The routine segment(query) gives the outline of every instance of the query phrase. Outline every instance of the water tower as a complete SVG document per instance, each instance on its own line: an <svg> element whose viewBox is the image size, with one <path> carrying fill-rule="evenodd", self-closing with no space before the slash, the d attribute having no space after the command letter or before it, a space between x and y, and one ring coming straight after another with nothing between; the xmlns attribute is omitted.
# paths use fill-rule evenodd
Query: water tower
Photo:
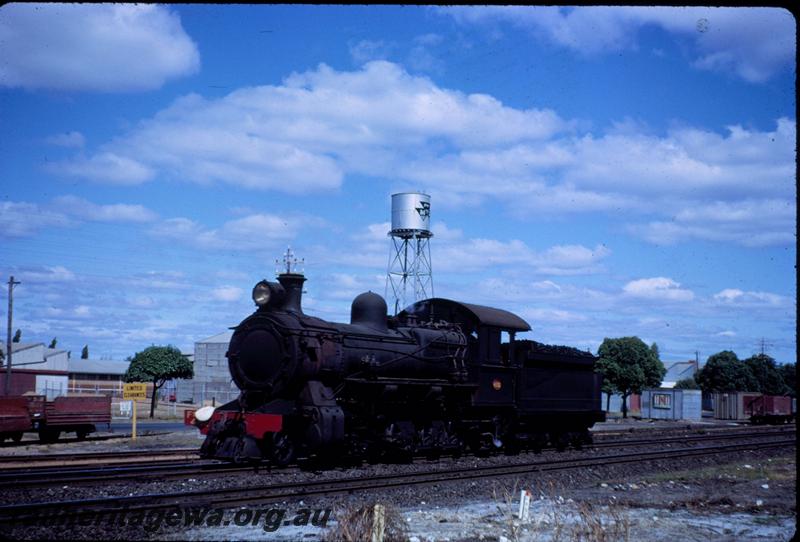
<svg viewBox="0 0 800 542"><path fill-rule="evenodd" d="M389 259L385 296L394 308L395 315L408 305L419 300L433 297L433 283L429 240L434 236L430 229L430 196L424 193L411 192L392 194L392 215L391 230L388 234L392 240L392 248Z"/></svg>

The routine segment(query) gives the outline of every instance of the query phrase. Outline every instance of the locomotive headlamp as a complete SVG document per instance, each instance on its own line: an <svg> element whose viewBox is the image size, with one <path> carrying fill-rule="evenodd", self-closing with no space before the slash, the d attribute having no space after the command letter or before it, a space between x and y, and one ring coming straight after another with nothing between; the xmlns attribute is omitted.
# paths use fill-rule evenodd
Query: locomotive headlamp
<svg viewBox="0 0 800 542"><path fill-rule="evenodd" d="M271 297L271 289L267 281L262 281L257 283L253 289L252 296L255 303L260 307L266 306Z"/></svg>

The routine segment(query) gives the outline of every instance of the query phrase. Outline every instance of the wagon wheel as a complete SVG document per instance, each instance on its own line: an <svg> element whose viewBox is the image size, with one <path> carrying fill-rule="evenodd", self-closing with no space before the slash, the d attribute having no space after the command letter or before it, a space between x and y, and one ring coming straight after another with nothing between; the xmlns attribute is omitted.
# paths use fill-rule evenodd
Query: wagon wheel
<svg viewBox="0 0 800 542"><path fill-rule="evenodd" d="M286 466L295 458L295 446L292 438L286 432L280 432L273 435L271 458L274 463L279 466Z"/></svg>
<svg viewBox="0 0 800 542"><path fill-rule="evenodd" d="M43 429L39 431L39 438L41 442L46 443L53 443L58 440L60 435L60 431L55 429Z"/></svg>
<svg viewBox="0 0 800 542"><path fill-rule="evenodd" d="M76 431L77 439L80 440L85 440L87 436L89 433L89 431L85 429L80 429Z"/></svg>
<svg viewBox="0 0 800 542"><path fill-rule="evenodd" d="M23 437L23 432L17 432L11 435L13 442L17 443L21 442L21 441Z"/></svg>

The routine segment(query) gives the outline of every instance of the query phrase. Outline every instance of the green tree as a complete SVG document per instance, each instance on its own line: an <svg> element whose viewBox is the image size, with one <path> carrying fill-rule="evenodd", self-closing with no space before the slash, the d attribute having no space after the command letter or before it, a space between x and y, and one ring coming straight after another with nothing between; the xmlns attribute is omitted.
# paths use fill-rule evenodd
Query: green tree
<svg viewBox="0 0 800 542"><path fill-rule="evenodd" d="M597 372L601 372L604 377L602 382L601 391L605 393L607 398L606 405L606 412L610 412L610 404L611 396L615 393L617 393L617 391L610 379L606 376L604 370L610 370L605 366L602 371L596 368Z"/></svg>
<svg viewBox="0 0 800 542"><path fill-rule="evenodd" d="M796 397L796 366L795 362L790 364L783 364L778 367L787 389L787 394L792 397Z"/></svg>
<svg viewBox="0 0 800 542"><path fill-rule="evenodd" d="M17 329L13 337L12 342L17 343L19 343L21 339L21 335L22 335L21 329Z"/></svg>
<svg viewBox="0 0 800 542"><path fill-rule="evenodd" d="M650 349L653 354L654 354L656 358L660 360L660 354L658 344L654 342L650 345Z"/></svg>
<svg viewBox="0 0 800 542"><path fill-rule="evenodd" d="M57 339L58 338L54 337L51 342L49 346L50 349L55 349L57 344Z"/></svg>
<svg viewBox="0 0 800 542"><path fill-rule="evenodd" d="M81 359L88 359L89 357L89 352L88 345L85 345L82 350L81 353Z"/></svg>
<svg viewBox="0 0 800 542"><path fill-rule="evenodd" d="M749 367L758 384L756 391L769 395L785 395L788 391L781 373L778 368L774 359L766 354L758 354L744 360L744 364Z"/></svg>
<svg viewBox="0 0 800 542"><path fill-rule="evenodd" d="M639 337L624 337L613 339L605 338L598 350L599 359L595 367L622 397L622 409L623 417L627 418L627 397L633 393L640 393L645 387L656 387L660 385L666 370L654 351L655 349L649 348Z"/></svg>
<svg viewBox="0 0 800 542"><path fill-rule="evenodd" d="M193 365L175 346L151 346L134 355L124 377L125 382L153 382L150 417L154 417L154 413L158 389L168 380L174 378L193 378Z"/></svg>
<svg viewBox="0 0 800 542"><path fill-rule="evenodd" d="M696 390L701 388L693 377L688 377L677 381L674 387L676 389L681 389Z"/></svg>
<svg viewBox="0 0 800 542"><path fill-rule="evenodd" d="M749 366L740 361L735 353L731 351L721 351L709 357L703 368L698 371L696 379L702 390L708 392L754 391L758 391L758 383Z"/></svg>

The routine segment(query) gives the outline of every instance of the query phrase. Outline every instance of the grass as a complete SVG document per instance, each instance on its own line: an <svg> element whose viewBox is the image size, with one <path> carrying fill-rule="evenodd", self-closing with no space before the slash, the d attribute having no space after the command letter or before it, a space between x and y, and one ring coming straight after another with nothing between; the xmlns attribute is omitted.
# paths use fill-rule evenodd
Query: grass
<svg viewBox="0 0 800 542"><path fill-rule="evenodd" d="M336 515L336 523L323 534L323 541L336 542L357 542L370 541L372 536L375 506L380 503L375 502L359 507L346 507ZM400 513L390 505L382 505L384 512L384 525L383 542L399 542L408 540L406 523Z"/></svg>
<svg viewBox="0 0 800 542"><path fill-rule="evenodd" d="M562 497L559 486L551 482L545 488L532 488L531 521L524 525L516 515L519 504L520 482L516 481L511 487L495 483L493 495L503 516L504 533L511 541L526 540L548 540L552 542L570 541L603 542L630 541L631 522L625 509L612 501L604 505L596 505L586 502L576 502Z"/></svg>
<svg viewBox="0 0 800 542"><path fill-rule="evenodd" d="M794 480L796 476L796 463L795 456L788 456L776 457L765 460L747 460L713 466L677 471L664 472L643 477L643 481L652 483L670 481L692 481L718 479L741 480L745 481L760 480L768 480L779 481Z"/></svg>

